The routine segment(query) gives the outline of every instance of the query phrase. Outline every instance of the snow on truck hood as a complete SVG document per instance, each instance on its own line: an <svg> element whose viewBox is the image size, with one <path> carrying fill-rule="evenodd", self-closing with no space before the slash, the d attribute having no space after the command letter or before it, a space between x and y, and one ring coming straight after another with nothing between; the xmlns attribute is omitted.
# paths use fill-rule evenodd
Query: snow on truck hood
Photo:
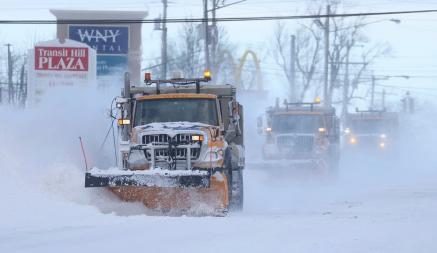
<svg viewBox="0 0 437 253"><path fill-rule="evenodd" d="M135 127L139 130L146 131L159 131L178 130L199 130L202 128L206 128L211 127L211 125L195 122L166 122L162 123L150 123L148 124Z"/></svg>

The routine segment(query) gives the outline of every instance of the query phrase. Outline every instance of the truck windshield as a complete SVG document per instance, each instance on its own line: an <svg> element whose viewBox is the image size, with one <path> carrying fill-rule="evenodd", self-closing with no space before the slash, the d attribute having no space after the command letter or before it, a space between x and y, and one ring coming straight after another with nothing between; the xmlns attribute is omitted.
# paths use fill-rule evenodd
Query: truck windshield
<svg viewBox="0 0 437 253"><path fill-rule="evenodd" d="M135 113L134 126L143 125L158 122L195 122L218 126L218 116L216 100L215 99L191 98L177 98L175 99L164 99L142 100L136 102L136 109Z"/></svg>
<svg viewBox="0 0 437 253"><path fill-rule="evenodd" d="M312 134L317 132L318 128L325 127L323 123L322 117L319 115L277 115L273 117L272 127L273 131L280 133L299 133Z"/></svg>
<svg viewBox="0 0 437 253"><path fill-rule="evenodd" d="M351 128L352 132L359 134L380 134L384 133L390 128L389 124L390 125L388 121L380 119L362 119L360 120L354 120L353 119Z"/></svg>

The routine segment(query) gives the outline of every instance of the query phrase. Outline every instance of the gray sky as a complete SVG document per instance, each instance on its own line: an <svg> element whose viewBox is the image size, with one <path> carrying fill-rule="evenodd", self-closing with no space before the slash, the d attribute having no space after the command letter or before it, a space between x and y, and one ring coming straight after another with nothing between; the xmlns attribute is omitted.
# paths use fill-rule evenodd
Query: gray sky
<svg viewBox="0 0 437 253"><path fill-rule="evenodd" d="M365 29L372 42L387 42L391 44L393 51L391 57L378 60L374 67L376 75L408 75L414 77L408 80L396 79L385 81L380 84L423 88L436 90L416 90L415 95L430 99L437 99L437 61L437 47L435 43L437 36L437 15L433 13L382 17L369 17L365 22L372 22L387 18L397 18L402 20L401 24L396 24L389 22L382 22L369 25ZM12 1L0 0L2 8L0 10L2 19L55 19L47 10L52 8L73 9L100 9L133 10L145 9L149 12L148 18L155 18L161 13L162 5L160 0L153 0L140 2L136 0L117 1L113 0L75 0L74 2L65 0L16 0ZM248 48L253 49L262 60L262 65L265 83L269 80L280 80L278 67L274 65L269 55L268 49L271 44L275 21L256 22L224 23L224 27L229 31L230 41L236 44L241 52ZM247 0L246 2L219 10L217 17L258 16L308 14L307 3L311 1L285 0ZM51 39L55 37L55 25L0 25L0 42L4 43L9 42L19 49L30 48L35 41ZM351 0L345 2L346 12L415 10L422 9L437 9L437 0ZM168 18L201 17L202 13L202 0L193 1L170 0ZM143 56L145 60L160 56L160 31L153 31L153 25L147 23L143 28ZM178 25L172 23L169 27L170 37L176 37ZM286 24L290 29L297 26L297 21L287 21ZM392 89L388 91L399 93L399 89ZM6 52L4 47L1 52Z"/></svg>

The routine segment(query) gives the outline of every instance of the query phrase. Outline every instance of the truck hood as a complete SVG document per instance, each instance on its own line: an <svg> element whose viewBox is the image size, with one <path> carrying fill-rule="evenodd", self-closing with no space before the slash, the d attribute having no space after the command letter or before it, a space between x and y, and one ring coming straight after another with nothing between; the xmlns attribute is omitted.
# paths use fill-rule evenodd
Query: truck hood
<svg viewBox="0 0 437 253"><path fill-rule="evenodd" d="M177 131L184 131L195 130L199 130L210 127L214 127L212 126L207 124L195 122L166 122L164 123L152 123L135 127L138 131L143 132L147 131L148 132L158 132Z"/></svg>

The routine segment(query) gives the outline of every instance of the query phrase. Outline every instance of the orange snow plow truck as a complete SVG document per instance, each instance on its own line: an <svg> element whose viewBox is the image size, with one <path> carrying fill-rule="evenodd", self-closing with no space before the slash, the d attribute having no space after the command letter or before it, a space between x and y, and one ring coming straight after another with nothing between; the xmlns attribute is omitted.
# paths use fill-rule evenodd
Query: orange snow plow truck
<svg viewBox="0 0 437 253"><path fill-rule="evenodd" d="M92 168L85 173L85 187L106 187L124 201L141 201L147 208L167 212L172 211L205 212L220 215L226 214L229 209L240 210L243 204L243 170L245 162L243 139L243 109L236 99L236 89L230 85L207 85L211 74L206 70L203 78L190 79L178 78L166 80L152 80L149 73L145 73L145 85L131 86L128 73L126 74L123 95L115 99L118 125L118 163L116 167L106 170Z"/></svg>

